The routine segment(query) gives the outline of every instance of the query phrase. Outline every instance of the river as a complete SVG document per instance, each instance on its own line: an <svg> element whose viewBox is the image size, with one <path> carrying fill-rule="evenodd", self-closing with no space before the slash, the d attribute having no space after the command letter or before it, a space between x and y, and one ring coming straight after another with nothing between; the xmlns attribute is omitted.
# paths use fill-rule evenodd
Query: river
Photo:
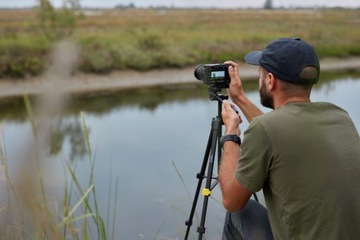
<svg viewBox="0 0 360 240"><path fill-rule="evenodd" d="M197 183L196 174L200 169L209 133L212 118L216 116L218 111L218 102L210 101L206 87L197 85L187 87L150 88L110 94L75 98L67 101L65 106L61 107L61 115L55 114L50 117L44 117L34 109L34 118L29 118L30 108L26 109L23 100L2 103L1 124L3 158L1 172L6 168L12 181L17 184L25 179L23 172L37 170L30 159L35 140L30 119L35 122L40 119L34 126L38 129L38 144L47 149L41 155L45 160L44 184L54 202L60 205L65 185L70 183L71 178L64 162L73 167L77 179L84 190L94 182L96 193L96 202L104 219L109 239L144 239L182 239L186 228L185 222L188 218ZM356 76L331 76L313 89L312 101L330 101L347 110L354 121L357 129L360 129L360 110L359 106L360 78ZM223 222L224 213L218 187L213 192L207 210L205 239L219 239ZM256 85L248 83L244 87L250 99L259 105L259 98ZM197 239L196 230L202 207L202 197L200 197L190 239ZM6 195L7 191L6 184L1 182L1 206L8 206ZM85 124L91 149L90 158L83 135ZM74 189L72 199L74 205L80 198L80 194ZM244 132L248 124L245 120L241 127ZM23 196L30 198L35 196L33 192ZM76 222L80 227L84 220L80 219ZM94 195L90 195L90 201L93 202ZM4 220L4 210L0 216ZM94 177L91 183L91 176L92 172ZM46 136L42 138L43 130Z"/></svg>

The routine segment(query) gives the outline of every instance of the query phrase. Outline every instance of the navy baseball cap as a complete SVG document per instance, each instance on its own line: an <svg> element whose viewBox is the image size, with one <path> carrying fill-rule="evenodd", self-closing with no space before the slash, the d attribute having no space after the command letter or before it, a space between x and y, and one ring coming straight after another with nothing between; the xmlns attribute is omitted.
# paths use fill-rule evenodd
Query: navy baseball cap
<svg viewBox="0 0 360 240"><path fill-rule="evenodd" d="M299 38L281 38L272 42L262 51L252 51L245 56L245 61L250 64L253 65L261 66L281 80L296 84L314 84L318 82L320 73L320 66L317 54L312 46Z"/></svg>

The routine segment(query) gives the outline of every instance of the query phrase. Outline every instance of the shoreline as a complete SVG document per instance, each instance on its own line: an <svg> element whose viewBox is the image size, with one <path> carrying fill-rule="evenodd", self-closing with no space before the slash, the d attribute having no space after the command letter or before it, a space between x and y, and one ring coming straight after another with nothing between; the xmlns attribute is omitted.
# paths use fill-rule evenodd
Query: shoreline
<svg viewBox="0 0 360 240"><path fill-rule="evenodd" d="M163 86L172 86L174 87L189 84L200 84L201 82L196 79L193 74L195 66L181 69L175 69L153 70L143 72L127 70L125 71L115 71L105 75L90 74L84 73L78 73L65 79L60 76L51 76L49 73L42 76L25 79L0 79L0 100L22 97L25 94L32 96L44 94L61 93L72 95L97 94L109 92L118 92L126 90L150 87ZM360 71L360 57L349 57L341 59L325 59L321 60L321 72L348 71ZM240 65L240 74L242 81L258 80L258 67L242 63Z"/></svg>

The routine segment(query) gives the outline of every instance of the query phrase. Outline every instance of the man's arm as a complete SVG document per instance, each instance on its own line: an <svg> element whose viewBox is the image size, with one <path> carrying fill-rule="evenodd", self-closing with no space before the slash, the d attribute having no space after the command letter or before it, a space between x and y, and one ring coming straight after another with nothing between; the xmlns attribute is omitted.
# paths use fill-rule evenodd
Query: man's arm
<svg viewBox="0 0 360 240"><path fill-rule="evenodd" d="M219 181L222 193L223 204L225 208L229 211L236 211L242 209L245 205L250 197L251 197L252 193L243 187L238 181L235 176L235 172L240 155L240 150L239 146L236 142L228 141L224 143L222 161L221 159L219 174ZM240 135L239 124L241 123L241 119L239 117L231 107L228 101L224 100L224 106L222 112L222 116L226 129L225 134L233 134Z"/></svg>
<svg viewBox="0 0 360 240"><path fill-rule="evenodd" d="M228 93L231 99L240 109L248 121L249 123L255 117L263 114L263 112L251 102L245 94L243 89L241 80L239 74L239 68L238 64L232 61L227 61L224 63L232 65L228 68L229 74L229 75L231 79L230 85L228 91Z"/></svg>

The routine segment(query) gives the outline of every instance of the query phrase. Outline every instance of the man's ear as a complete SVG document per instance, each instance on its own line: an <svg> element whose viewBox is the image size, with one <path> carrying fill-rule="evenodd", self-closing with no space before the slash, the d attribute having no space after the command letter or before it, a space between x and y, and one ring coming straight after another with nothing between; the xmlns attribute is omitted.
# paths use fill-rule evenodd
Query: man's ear
<svg viewBox="0 0 360 240"><path fill-rule="evenodd" d="M267 83L268 87L267 85L269 91L273 91L275 88L277 84L277 79L272 73L268 73L267 77L268 79Z"/></svg>

